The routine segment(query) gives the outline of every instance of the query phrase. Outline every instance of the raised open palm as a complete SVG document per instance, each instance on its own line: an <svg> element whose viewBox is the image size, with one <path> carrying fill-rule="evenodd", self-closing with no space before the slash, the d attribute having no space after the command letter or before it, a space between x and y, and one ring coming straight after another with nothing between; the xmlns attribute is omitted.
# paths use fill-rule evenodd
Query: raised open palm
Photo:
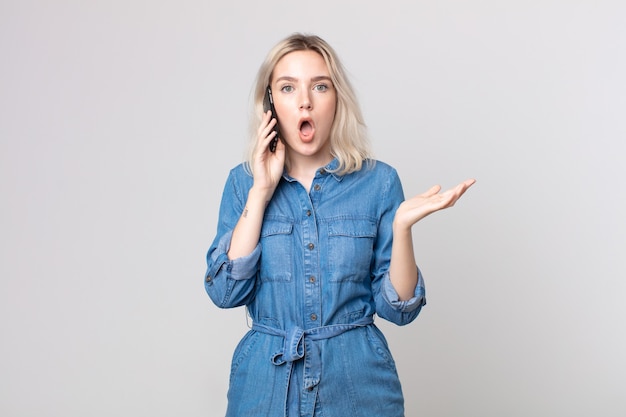
<svg viewBox="0 0 626 417"><path fill-rule="evenodd" d="M462 182L456 186L444 192L440 192L442 187L435 185L425 192L404 201L399 207L396 212L394 223L398 226L410 228L414 224L430 214L440 210L454 206L456 202L467 190L471 186L475 183L475 179L469 179Z"/></svg>

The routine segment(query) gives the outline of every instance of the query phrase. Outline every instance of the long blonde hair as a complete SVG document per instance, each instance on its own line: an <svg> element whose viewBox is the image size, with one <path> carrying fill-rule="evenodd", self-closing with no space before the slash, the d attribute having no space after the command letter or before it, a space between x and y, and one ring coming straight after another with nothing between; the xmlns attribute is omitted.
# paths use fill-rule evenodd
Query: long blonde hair
<svg viewBox="0 0 626 417"><path fill-rule="evenodd" d="M353 89L344 69L336 53L328 43L318 36L296 33L284 39L271 49L258 71L253 92L253 103L249 129L251 138L246 163L248 171L252 172L254 150L257 142L257 129L261 122L263 113L263 99L266 87L271 81L274 69L279 60L291 52L311 50L320 54L326 63L337 95L336 111L330 134L331 154L336 157L339 163L335 172L342 175L360 170L364 162L373 159L366 127L360 107ZM286 164L290 163L286 158Z"/></svg>

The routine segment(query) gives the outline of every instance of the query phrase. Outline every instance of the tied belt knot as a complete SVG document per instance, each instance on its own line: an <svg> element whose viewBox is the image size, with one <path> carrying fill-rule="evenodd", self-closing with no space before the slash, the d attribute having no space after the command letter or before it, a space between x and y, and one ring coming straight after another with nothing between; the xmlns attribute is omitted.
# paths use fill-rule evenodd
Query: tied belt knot
<svg viewBox="0 0 626 417"><path fill-rule="evenodd" d="M304 389L310 392L319 384L321 375L321 355L317 341L334 337L353 329L374 323L373 316L366 316L352 323L323 326L304 330L296 326L286 330L279 329L260 324L253 323L252 330L271 335L282 337L284 341L281 349L271 356L271 363L277 366L288 364L287 397L299 398L298 390L291 376L293 364L304 358L304 368L303 375ZM296 406L299 400L291 401L286 398L286 406L290 405L289 408ZM288 415L296 415L290 411Z"/></svg>

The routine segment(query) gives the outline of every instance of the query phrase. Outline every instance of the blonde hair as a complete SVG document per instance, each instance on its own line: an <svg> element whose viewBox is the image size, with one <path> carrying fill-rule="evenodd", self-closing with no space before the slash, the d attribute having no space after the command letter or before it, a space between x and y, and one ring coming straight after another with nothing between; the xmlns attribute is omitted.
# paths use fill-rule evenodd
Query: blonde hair
<svg viewBox="0 0 626 417"><path fill-rule="evenodd" d="M274 68L280 59L291 52L312 50L320 54L326 63L337 95L336 111L330 134L331 154L340 162L335 172L342 175L360 170L364 162L373 159L366 127L355 93L347 76L345 70L336 53L329 44L318 36L296 33L284 39L271 49L258 71L253 92L252 112L250 118L250 134L251 138L246 161L247 169L252 173L253 157L257 141L257 129L261 122L263 113L263 99L266 87L271 83ZM288 168L289 161L287 157L285 162Z"/></svg>

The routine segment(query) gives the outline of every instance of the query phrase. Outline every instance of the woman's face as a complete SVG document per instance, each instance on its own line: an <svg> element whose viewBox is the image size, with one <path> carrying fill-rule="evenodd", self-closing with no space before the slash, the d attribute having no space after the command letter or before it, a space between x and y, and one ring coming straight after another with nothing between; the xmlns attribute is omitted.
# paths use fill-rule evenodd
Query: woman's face
<svg viewBox="0 0 626 417"><path fill-rule="evenodd" d="M322 56L313 51L295 51L286 55L279 60L274 69L271 87L282 139L286 142L291 161L296 163L303 158L317 162L321 165L328 163L331 158L329 137L334 118L336 106L336 92L330 77L330 73Z"/></svg>

